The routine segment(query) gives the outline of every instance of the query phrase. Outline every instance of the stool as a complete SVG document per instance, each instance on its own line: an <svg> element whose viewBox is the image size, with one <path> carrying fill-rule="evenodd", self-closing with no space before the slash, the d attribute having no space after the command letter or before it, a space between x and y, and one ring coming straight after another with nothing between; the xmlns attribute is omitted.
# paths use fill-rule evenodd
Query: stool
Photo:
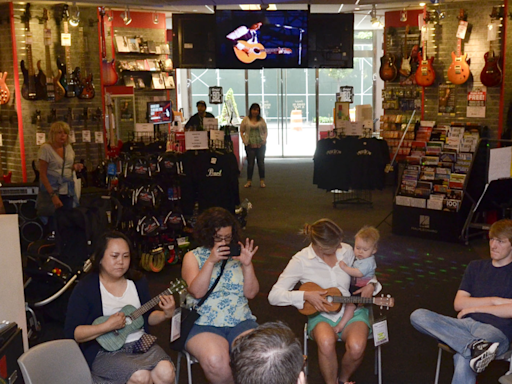
<svg viewBox="0 0 512 384"><path fill-rule="evenodd" d="M178 355L176 373L175 384L179 383L180 370L181 362L182 357L186 357L187 364L188 384L192 384L193 383L192 378L192 373L191 368L192 364L198 363L198 360L193 356L185 350L178 352Z"/></svg>

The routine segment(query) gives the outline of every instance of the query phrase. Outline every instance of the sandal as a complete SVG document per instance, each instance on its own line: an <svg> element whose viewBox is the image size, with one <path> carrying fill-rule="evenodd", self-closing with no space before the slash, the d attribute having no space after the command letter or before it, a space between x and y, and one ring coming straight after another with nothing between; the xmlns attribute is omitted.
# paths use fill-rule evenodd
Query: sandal
<svg viewBox="0 0 512 384"><path fill-rule="evenodd" d="M264 181L262 179L260 182L260 187L262 188L266 188L266 185Z"/></svg>
<svg viewBox="0 0 512 384"><path fill-rule="evenodd" d="M244 186L244 188L250 188L252 184L251 180L250 182L249 180Z"/></svg>

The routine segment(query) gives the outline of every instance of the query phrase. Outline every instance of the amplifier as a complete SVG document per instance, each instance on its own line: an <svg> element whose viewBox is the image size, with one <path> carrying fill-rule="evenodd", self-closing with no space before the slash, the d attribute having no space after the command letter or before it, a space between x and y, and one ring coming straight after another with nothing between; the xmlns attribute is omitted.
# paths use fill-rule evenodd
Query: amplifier
<svg viewBox="0 0 512 384"><path fill-rule="evenodd" d="M18 214L19 220L20 235L22 246L22 250L26 249L27 245L31 242L39 240L43 237L44 232L43 227L37 216L36 207L35 208L39 187L37 183L24 183L16 184L5 184L0 187L0 193L4 202L5 209L7 214Z"/></svg>

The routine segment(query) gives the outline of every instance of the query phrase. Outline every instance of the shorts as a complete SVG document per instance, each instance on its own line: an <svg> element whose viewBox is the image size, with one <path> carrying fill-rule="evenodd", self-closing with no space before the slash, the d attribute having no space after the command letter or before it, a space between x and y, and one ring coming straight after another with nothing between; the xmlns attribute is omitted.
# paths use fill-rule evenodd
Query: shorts
<svg viewBox="0 0 512 384"><path fill-rule="evenodd" d="M239 323L233 327L220 327L204 325L199 325L195 324L191 330L187 338L187 342L193 337L201 333L207 332L216 334L224 338L228 341L230 349L233 342L239 335L246 331L257 328L258 324L253 320L246 320Z"/></svg>
<svg viewBox="0 0 512 384"><path fill-rule="evenodd" d="M355 322L360 321L364 322L368 327L371 334L371 327L369 319L369 312L368 308L364 307L357 307L352 318L348 321L343 330L337 334L340 339L343 331L348 325ZM310 339L313 340L313 337L311 333L318 323L323 322L327 323L333 327L337 325L341 320L341 316L338 321L334 322L320 314L313 315L308 317L308 334Z"/></svg>

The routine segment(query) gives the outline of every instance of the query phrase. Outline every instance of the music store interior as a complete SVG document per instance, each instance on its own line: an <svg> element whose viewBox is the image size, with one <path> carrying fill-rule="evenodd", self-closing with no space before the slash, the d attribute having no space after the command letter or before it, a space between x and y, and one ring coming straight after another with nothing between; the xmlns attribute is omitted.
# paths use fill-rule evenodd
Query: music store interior
<svg viewBox="0 0 512 384"><path fill-rule="evenodd" d="M495 221L512 218L512 80L512 35L508 27L512 14L508 0L471 1L447 0L341 0L277 1L191 0L107 1L104 5L90 0L75 2L0 2L0 193L4 214L0 214L0 383L38 383L38 373L18 364L20 355L64 337L67 306L76 285L88 275L98 238L107 230L118 230L133 242L132 264L145 274L152 298L181 280L183 256L200 244L193 231L200 214L212 207L223 207L239 222L243 239L250 238L259 247L252 260L260 291L248 303L257 323L285 321L303 345L306 319L294 306L271 306L268 294L294 255L309 244L300 230L320 219L330 218L344 231L344 242L354 247L356 233L364 226L373 226L381 233L375 255L375 276L383 288L371 306L372 324L385 327L384 333L368 338L363 360L349 380L360 383L449 383L454 373L453 351L413 328L409 315L420 307L455 318L454 298L470 261L490 259L488 230ZM149 328L159 346L170 356L177 370L176 384L209 382L198 360L170 348L170 320ZM477 378L478 383L512 383L511 353L497 357ZM323 383L316 342L310 340L306 349L308 383ZM51 351L37 364L50 366L57 375L80 369L79 365L54 363ZM345 352L345 344L335 343L339 358ZM182 305L183 294L176 294L176 305Z"/></svg>

